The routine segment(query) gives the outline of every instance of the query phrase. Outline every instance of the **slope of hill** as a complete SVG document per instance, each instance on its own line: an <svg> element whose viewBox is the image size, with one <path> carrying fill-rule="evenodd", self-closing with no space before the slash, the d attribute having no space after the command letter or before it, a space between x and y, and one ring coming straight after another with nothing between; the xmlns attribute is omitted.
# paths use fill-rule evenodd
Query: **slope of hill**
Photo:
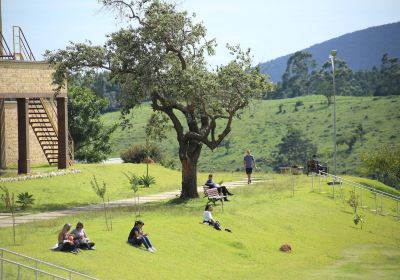
<svg viewBox="0 0 400 280"><path fill-rule="evenodd" d="M388 24L369 28L362 30L346 34L336 38L317 44L305 49L311 53L316 61L318 66L322 65L328 58L330 51L334 49L338 50L338 58L346 61L351 69L355 71L363 69L368 69L380 65L380 61L384 53L388 53L389 56L400 57L400 22ZM290 54L261 64L261 71L266 74L270 75L272 81L276 82L279 81L286 68L286 64Z"/></svg>
<svg viewBox="0 0 400 280"><path fill-rule="evenodd" d="M198 166L201 171L210 172L217 170L226 171L241 170L243 158L246 149L252 149L261 170L271 170L272 154L290 126L300 129L317 145L319 158L332 167L332 106L328 107L323 96L309 96L299 98L257 101L252 108L246 111L241 120L236 120L233 124L231 133L226 137L221 146L212 152L204 145ZM337 133L338 139L350 137L357 126L361 124L366 133L363 140L358 139L350 152L347 145L338 145L338 173L355 173L360 163L359 157L361 153L366 152L380 145L387 143L398 143L400 136L400 113L398 109L400 101L400 96L378 97L355 97L339 96L337 100ZM112 135L113 156L119 156L121 150L125 149L133 144L145 142L144 132L147 119L150 115L151 111L147 105L133 111L133 129L123 131L119 130ZM167 139L159 145L175 163L176 168L181 168L177 153L176 133L172 128ZM103 119L107 124L118 120L119 112L114 112L103 115ZM304 105L298 107L298 111L294 111L296 101L302 101ZM279 104L283 104L283 113L277 114Z"/></svg>

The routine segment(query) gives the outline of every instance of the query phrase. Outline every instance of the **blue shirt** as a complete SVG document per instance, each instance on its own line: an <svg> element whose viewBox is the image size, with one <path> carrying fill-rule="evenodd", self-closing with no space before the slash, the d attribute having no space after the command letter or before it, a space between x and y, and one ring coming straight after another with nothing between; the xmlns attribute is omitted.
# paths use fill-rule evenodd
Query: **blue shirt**
<svg viewBox="0 0 400 280"><path fill-rule="evenodd" d="M254 158L252 155L246 155L244 158L244 160L246 164L246 168L253 168L253 164Z"/></svg>

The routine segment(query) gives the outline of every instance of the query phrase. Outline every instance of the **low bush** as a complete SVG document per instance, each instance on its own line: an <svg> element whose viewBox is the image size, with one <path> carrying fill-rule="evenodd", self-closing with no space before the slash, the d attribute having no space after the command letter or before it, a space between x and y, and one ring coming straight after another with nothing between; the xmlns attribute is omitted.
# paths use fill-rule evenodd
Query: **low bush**
<svg viewBox="0 0 400 280"><path fill-rule="evenodd" d="M162 161L164 157L162 152L159 147L153 144L145 145L138 144L132 146L126 150L122 152L120 156L123 161L127 163L143 163L146 157L148 156L155 162L160 162Z"/></svg>

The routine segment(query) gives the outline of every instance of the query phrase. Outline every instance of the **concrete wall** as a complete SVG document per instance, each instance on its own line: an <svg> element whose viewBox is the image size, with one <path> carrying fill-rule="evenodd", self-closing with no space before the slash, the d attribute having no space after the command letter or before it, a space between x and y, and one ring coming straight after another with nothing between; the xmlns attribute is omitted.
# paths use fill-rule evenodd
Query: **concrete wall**
<svg viewBox="0 0 400 280"><path fill-rule="evenodd" d="M5 102L5 144L6 158L5 158L7 166L12 165L16 165L18 162L18 138L17 115L17 102ZM32 164L39 163L48 163L48 162L38 141L34 133L33 129L29 126L30 157L30 161Z"/></svg>
<svg viewBox="0 0 400 280"><path fill-rule="evenodd" d="M55 86L52 83L52 74L54 73L54 69L50 68L49 64L41 62L15 61L0 60L0 98L36 97L49 97L54 96L55 92L54 91ZM67 92L65 87L58 95L65 97Z"/></svg>

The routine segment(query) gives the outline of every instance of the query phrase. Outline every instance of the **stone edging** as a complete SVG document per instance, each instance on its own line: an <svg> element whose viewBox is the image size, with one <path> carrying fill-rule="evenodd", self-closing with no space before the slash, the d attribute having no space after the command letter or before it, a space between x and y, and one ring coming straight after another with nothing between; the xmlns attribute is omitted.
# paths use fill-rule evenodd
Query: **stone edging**
<svg viewBox="0 0 400 280"><path fill-rule="evenodd" d="M67 170L61 170L45 173L40 173L32 175L25 175L21 176L4 178L0 178L0 183L9 182L24 181L34 179L39 179L51 177L67 175L68 174L74 174L81 173L81 171L77 169L69 169Z"/></svg>

